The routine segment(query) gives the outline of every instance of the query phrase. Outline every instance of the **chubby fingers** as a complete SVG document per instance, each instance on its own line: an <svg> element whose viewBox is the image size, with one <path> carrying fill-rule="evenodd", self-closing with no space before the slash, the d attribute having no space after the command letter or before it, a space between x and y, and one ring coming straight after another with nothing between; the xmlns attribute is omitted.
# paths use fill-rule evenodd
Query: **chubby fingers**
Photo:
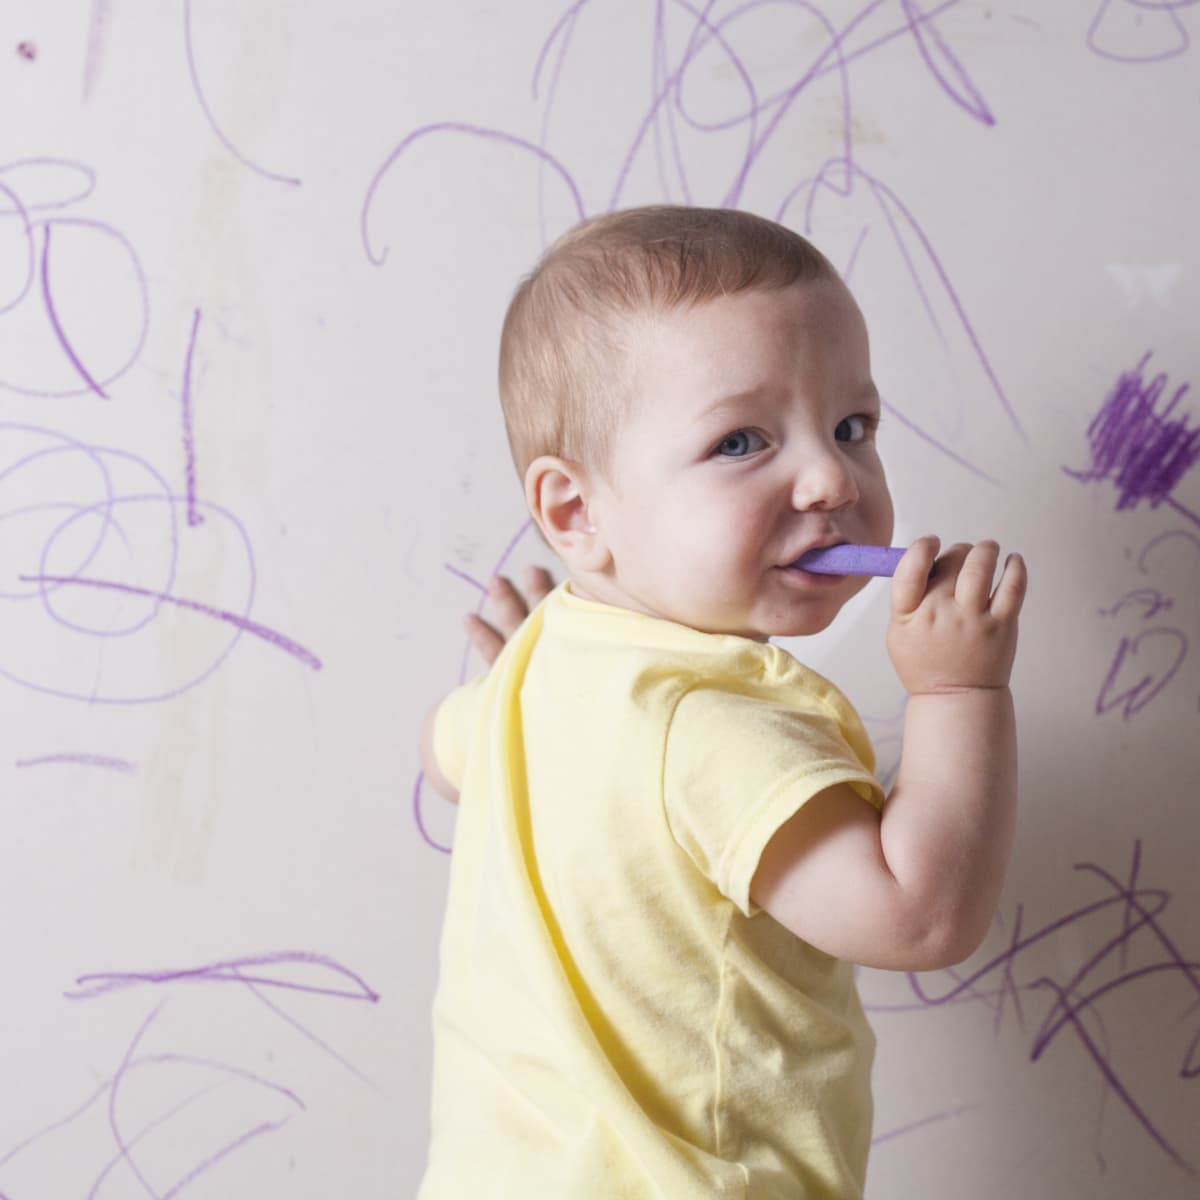
<svg viewBox="0 0 1200 1200"><path fill-rule="evenodd" d="M1028 574L1026 565L1022 556L1015 553L1007 557L1002 573L991 600L991 611L994 617L1003 620L1015 619L1021 609L1027 589Z"/></svg>
<svg viewBox="0 0 1200 1200"><path fill-rule="evenodd" d="M892 585L892 607L895 614L901 616L915 611L927 594L941 593L962 607L978 613L989 612L998 619L1009 619L1016 616L1022 605L1027 585L1027 572L1023 558L1017 554L1007 556L999 581L993 586L999 555L999 545L988 538L975 544L956 543L939 555L939 541L930 535L915 541L897 566Z"/></svg>
<svg viewBox="0 0 1200 1200"><path fill-rule="evenodd" d="M976 612L982 612L988 610L1000 547L994 540L983 540L970 547L964 556L958 571L954 589L955 599L959 604Z"/></svg>
<svg viewBox="0 0 1200 1200"><path fill-rule="evenodd" d="M898 564L893 575L890 592L892 611L897 616L906 615L916 610L927 591L931 574L940 546L940 541L936 536L928 535L917 539L911 544Z"/></svg>

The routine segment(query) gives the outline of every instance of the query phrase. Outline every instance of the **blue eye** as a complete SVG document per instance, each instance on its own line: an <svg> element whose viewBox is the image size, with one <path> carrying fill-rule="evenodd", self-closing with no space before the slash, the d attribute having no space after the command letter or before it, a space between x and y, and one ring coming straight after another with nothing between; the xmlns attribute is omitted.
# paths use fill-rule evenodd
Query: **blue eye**
<svg viewBox="0 0 1200 1200"><path fill-rule="evenodd" d="M760 435L752 431L746 430L739 430L725 437L717 446L714 453L719 456L734 458L744 457L765 447L766 443Z"/></svg>
<svg viewBox="0 0 1200 1200"><path fill-rule="evenodd" d="M855 415L841 420L836 427L834 432L835 440L845 442L855 443L864 441L869 437L877 424L876 419L866 415Z"/></svg>

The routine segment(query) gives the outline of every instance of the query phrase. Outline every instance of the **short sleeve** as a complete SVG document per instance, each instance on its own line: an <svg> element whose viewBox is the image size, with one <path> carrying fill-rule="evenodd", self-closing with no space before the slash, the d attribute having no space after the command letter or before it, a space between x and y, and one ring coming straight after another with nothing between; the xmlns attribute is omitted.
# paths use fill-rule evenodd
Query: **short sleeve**
<svg viewBox="0 0 1200 1200"><path fill-rule="evenodd" d="M483 683L487 677L485 673L460 686L448 694L439 705L433 727L433 752L439 768L454 788L461 788L465 769L468 749L476 722Z"/></svg>
<svg viewBox="0 0 1200 1200"><path fill-rule="evenodd" d="M675 839L707 878L747 916L757 911L750 898L750 885L766 844L783 823L814 795L839 784L849 784L868 802L881 809L885 796L870 767L850 743L861 742L861 725L847 702L844 716L815 696L811 707L801 708L740 693L700 687L686 692L677 705L668 731L663 781L666 815Z"/></svg>

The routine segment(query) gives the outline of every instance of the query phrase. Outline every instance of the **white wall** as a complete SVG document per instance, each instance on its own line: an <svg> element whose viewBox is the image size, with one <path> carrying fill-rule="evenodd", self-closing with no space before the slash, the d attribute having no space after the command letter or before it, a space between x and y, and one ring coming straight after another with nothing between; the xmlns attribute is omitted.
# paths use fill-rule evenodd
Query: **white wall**
<svg viewBox="0 0 1200 1200"><path fill-rule="evenodd" d="M1200 1187L1200 882L1196 868L1200 765L1200 397L1183 389L1198 374L1200 6L1143 0L764 3L291 0L6 0L0 13L0 921L0 1195L7 1200L137 1197L408 1197L423 1165L437 931L454 816L416 784L415 728L427 704L470 668L459 623L489 571L539 559L504 445L493 384L498 324L512 286L547 241L583 213L663 199L748 207L804 230L841 265L867 314L888 414L881 434L904 537L997 538L1027 554L1033 578L1016 678L1022 738L1022 819L1015 861L992 939L966 967L917 979L866 972L861 983L880 1036L871 1199L1186 1197ZM893 763L902 696L882 652L887 587L875 582L832 632L794 651L842 682L869 720L885 769Z"/></svg>

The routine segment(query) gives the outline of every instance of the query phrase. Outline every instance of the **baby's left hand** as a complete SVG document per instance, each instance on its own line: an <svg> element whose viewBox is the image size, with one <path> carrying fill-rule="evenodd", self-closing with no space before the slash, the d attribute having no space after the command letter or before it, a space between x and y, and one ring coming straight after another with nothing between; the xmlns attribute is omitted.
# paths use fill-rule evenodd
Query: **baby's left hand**
<svg viewBox="0 0 1200 1200"><path fill-rule="evenodd" d="M489 665L494 662L505 644L531 611L555 586L553 578L545 568L533 566L524 571L525 591L523 596L508 578L503 576L494 577L488 584L488 600L495 608L494 625L476 613L467 614L464 624L471 642Z"/></svg>
<svg viewBox="0 0 1200 1200"><path fill-rule="evenodd" d="M911 695L967 689L1007 687L1016 650L1017 622L1028 582L1025 563L1019 554L1009 555L994 590L992 585L1000 550L994 541L954 545L938 558L939 540L928 536L915 541L897 567L892 583L892 614L887 640L889 653L902 683Z"/></svg>

